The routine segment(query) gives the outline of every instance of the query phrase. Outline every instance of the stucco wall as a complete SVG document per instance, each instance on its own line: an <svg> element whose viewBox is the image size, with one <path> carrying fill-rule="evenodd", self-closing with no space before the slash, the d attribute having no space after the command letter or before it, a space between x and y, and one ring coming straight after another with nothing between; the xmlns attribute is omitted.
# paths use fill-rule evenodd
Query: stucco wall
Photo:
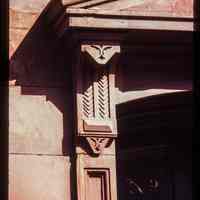
<svg viewBox="0 0 200 200"><path fill-rule="evenodd" d="M32 1L10 0L10 80L16 80L15 84L9 87L9 200L28 200L32 199L51 200L71 199L70 184L71 186L70 175L71 167L70 156L73 144L72 139L72 106L72 96L70 72L69 73L70 54L68 50L64 48L64 42L59 40L54 34L47 22L46 15L40 16L48 1Z"/></svg>
<svg viewBox="0 0 200 200"><path fill-rule="evenodd" d="M38 199L39 200L51 200L70 199L70 173L69 175L70 168L70 164L68 158L63 156L41 155L25 155L21 154L15 155L11 154L9 158L9 179L10 185L9 187L10 191L9 195L9 199L24 200Z"/></svg>

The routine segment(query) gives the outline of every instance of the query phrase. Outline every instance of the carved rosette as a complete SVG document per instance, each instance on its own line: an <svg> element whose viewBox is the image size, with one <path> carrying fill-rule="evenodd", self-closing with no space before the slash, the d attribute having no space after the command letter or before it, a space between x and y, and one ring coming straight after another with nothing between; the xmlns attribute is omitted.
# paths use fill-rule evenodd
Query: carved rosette
<svg viewBox="0 0 200 200"><path fill-rule="evenodd" d="M101 154L101 153L108 142L110 138L116 137L117 130L116 129L115 109L112 102L114 87L114 82L112 58L113 58L115 54L120 52L120 48L119 45L115 45L99 44L94 43L90 44L82 44L81 47L80 63L78 65L76 71L78 79L76 81L77 96L77 100L78 136L80 137L84 137L90 146L94 154Z"/></svg>

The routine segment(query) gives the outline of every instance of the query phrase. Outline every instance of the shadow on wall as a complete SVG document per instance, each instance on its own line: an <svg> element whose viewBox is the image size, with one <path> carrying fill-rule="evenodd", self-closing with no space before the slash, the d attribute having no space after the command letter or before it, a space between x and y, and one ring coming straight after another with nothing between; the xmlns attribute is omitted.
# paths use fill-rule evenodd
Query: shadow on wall
<svg viewBox="0 0 200 200"><path fill-rule="evenodd" d="M120 68L117 74L116 81L117 86L121 92L132 91L144 90L151 89L170 89L179 90L192 89L192 78L193 54L193 50L192 41L193 37L191 32L165 31L134 31L121 46L121 51Z"/></svg>
<svg viewBox="0 0 200 200"><path fill-rule="evenodd" d="M53 86L51 87L60 86L68 86L69 83L67 82L66 75L70 71L69 67L66 67L66 62L69 62L70 56L67 56L68 51L65 48L65 44L64 40L67 38L58 38L54 29L56 22L60 15L64 13L64 8L60 2L53 0L46 7L43 11L22 42L10 60L10 79L17 79L17 85L28 86Z"/></svg>
<svg viewBox="0 0 200 200"><path fill-rule="evenodd" d="M64 155L70 155L73 148L71 148L72 142L73 107L72 105L73 101L72 96L72 80L71 73L72 57L73 51L66 46L66 43L68 39L66 34L60 37L56 34L55 27L57 20L63 14L65 10L60 1L52 0L45 8L16 51L10 59L10 80L16 79L16 85L21 86L21 95L37 95L46 96L46 101L52 102L63 115L63 123L64 135L62 147ZM49 89L54 88L55 93Z"/></svg>
<svg viewBox="0 0 200 200"><path fill-rule="evenodd" d="M63 155L70 156L71 162L70 177L75 177L72 169L74 166L73 156L72 155L74 150L73 145L74 116L73 115L73 98L71 69L73 61L73 50L65 44L72 40L67 35L67 33L60 37L56 34L55 26L59 25L57 20L64 15L64 8L60 1L52 0L45 8L16 51L10 59L10 80L16 80L16 85L21 86L21 95L41 96L45 96L47 101L51 102L61 113L63 117L63 128L62 151ZM31 102L27 101L27 106L31 106ZM71 184L74 185L73 178L71 178ZM73 198L73 191L71 191Z"/></svg>

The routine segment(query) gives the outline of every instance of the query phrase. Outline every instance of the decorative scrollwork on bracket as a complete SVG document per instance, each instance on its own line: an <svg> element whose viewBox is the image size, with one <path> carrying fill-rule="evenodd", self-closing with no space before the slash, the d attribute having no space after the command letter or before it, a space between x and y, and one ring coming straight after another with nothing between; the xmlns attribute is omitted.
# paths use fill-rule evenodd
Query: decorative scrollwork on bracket
<svg viewBox="0 0 200 200"><path fill-rule="evenodd" d="M94 154L98 155L102 153L103 150L108 143L109 142L109 138L105 138L93 137L86 137L87 140Z"/></svg>
<svg viewBox="0 0 200 200"><path fill-rule="evenodd" d="M120 46L118 45L111 45L95 44L89 44L87 45L82 45L82 52L87 52L93 59L94 60L99 64L103 65L107 63L112 57L115 53L119 53L120 51Z"/></svg>
<svg viewBox="0 0 200 200"><path fill-rule="evenodd" d="M98 59L104 60L105 58L106 60L105 55L105 51L112 48L111 46L96 45L91 45L91 47L95 48L97 51L98 49L99 55Z"/></svg>

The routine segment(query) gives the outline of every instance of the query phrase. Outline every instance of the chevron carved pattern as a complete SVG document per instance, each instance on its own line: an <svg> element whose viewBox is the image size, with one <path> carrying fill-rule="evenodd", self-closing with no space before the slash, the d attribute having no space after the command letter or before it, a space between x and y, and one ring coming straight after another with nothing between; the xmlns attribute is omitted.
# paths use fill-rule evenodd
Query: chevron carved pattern
<svg viewBox="0 0 200 200"><path fill-rule="evenodd" d="M98 116L103 119L109 118L109 87L108 74L105 70L101 75L100 73L100 78L98 82L98 107L97 105L98 109Z"/></svg>
<svg viewBox="0 0 200 200"><path fill-rule="evenodd" d="M104 70L105 71L98 72L98 79L96 82L97 86L97 90L94 90L94 82L93 84L90 80L90 83L84 91L82 96L82 100L83 114L85 118L89 119L94 118L107 119L110 117L109 104L109 88L108 71ZM97 97L94 103L94 95Z"/></svg>
<svg viewBox="0 0 200 200"><path fill-rule="evenodd" d="M82 100L83 106L83 111L84 117L89 118L93 118L94 116L94 102L93 98L94 94L93 96L94 90L93 92L93 87L91 84L85 91L83 95L83 102Z"/></svg>

